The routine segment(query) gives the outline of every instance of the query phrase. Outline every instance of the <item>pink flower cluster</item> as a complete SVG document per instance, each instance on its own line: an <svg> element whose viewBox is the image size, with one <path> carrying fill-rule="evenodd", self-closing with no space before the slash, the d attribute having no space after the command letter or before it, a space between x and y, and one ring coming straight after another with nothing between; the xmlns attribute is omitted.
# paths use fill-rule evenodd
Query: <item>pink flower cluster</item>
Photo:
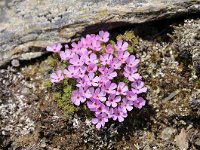
<svg viewBox="0 0 200 150"><path fill-rule="evenodd" d="M51 74L51 82L55 83L59 82L64 79L64 77L76 79L77 83L76 86L77 90L72 91L72 95L71 99L74 105L78 106L82 103L86 103L88 108L93 112L95 117L92 119L92 123L96 125L96 128L104 127L106 122L110 119L117 120L120 122L124 121L128 114L127 113L135 107L141 109L145 104L145 100L141 97L138 96L138 94L143 93L147 91L141 76L137 71L137 66L139 62L139 59L137 59L127 51L128 43L123 41L118 41L114 44L109 43L109 32L100 31L98 35L92 34L86 36L76 43L72 43L71 46L65 45L65 50L61 52L62 44L57 44L47 47L47 51L49 51L60 54L59 55L64 64L67 60L69 62L69 66L65 69L63 71L59 70L56 72ZM124 83L123 81L125 78L129 80L129 84Z"/></svg>

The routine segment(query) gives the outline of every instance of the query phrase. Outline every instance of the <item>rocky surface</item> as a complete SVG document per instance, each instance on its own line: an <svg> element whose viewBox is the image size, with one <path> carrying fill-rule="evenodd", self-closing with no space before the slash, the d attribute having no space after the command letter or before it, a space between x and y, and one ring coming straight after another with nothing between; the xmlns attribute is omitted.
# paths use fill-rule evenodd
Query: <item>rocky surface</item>
<svg viewBox="0 0 200 150"><path fill-rule="evenodd" d="M13 62L13 67L10 66L6 69L0 69L0 149L28 149L71 150L75 149L82 150L87 149L96 150L100 149L127 150L137 150L142 149L147 150L151 149L158 150L177 150L181 149L196 150L200 149L200 120L199 109L200 103L199 98L200 80L197 68L199 60L198 56L199 52L199 33L200 19L188 19L179 24L158 22L132 26L131 31L135 33L136 37L125 34L117 38L126 38L130 44L133 42L133 48L136 52L136 56L141 60L139 71L142 75L148 88L148 92L145 96L148 103L142 110L133 110L123 123L108 123L104 129L97 130L83 112L77 112L70 121L63 120L63 112L58 107L55 101L52 100L52 91L43 87L43 81L49 78L49 69L46 58L34 61L28 64ZM125 28L122 30L118 30L112 31L111 35L116 35L120 34L129 29Z"/></svg>
<svg viewBox="0 0 200 150"><path fill-rule="evenodd" d="M51 0L39 1L31 0L1 0L0 5L0 66L15 58L22 60L29 60L29 59L41 56L45 52L44 48L51 43L60 42L68 42L72 39L79 37L81 33L89 32L95 32L101 29L112 29L121 26L128 25L134 23L140 23L155 20L174 17L188 14L200 12L200 0L141 0L103 0L105 1L93 0Z"/></svg>

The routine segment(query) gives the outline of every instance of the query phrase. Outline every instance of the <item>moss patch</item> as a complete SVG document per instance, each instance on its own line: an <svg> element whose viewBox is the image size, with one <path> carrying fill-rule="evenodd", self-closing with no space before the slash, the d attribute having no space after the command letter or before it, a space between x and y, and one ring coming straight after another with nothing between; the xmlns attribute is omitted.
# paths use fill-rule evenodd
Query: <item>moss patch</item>
<svg viewBox="0 0 200 150"><path fill-rule="evenodd" d="M118 35L116 39L119 40L123 40L128 42L129 44L128 51L131 53L135 53L136 51L136 46L140 45L139 44L139 38L135 35L133 31L128 31L126 32L122 35Z"/></svg>

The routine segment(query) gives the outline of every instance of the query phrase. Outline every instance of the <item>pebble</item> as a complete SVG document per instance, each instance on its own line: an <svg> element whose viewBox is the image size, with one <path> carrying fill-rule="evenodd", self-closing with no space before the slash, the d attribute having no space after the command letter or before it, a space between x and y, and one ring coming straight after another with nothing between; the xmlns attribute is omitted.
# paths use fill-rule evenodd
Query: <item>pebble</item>
<svg viewBox="0 0 200 150"><path fill-rule="evenodd" d="M12 66L15 67L19 67L20 65L20 63L18 59L13 59L11 62Z"/></svg>
<svg viewBox="0 0 200 150"><path fill-rule="evenodd" d="M2 135L6 135L6 132L4 131L2 131Z"/></svg>
<svg viewBox="0 0 200 150"><path fill-rule="evenodd" d="M200 149L200 133L198 134L197 134L195 139L194 142L194 146L198 149Z"/></svg>
<svg viewBox="0 0 200 150"><path fill-rule="evenodd" d="M26 87L22 89L21 93L26 96L30 94L30 90Z"/></svg>
<svg viewBox="0 0 200 150"><path fill-rule="evenodd" d="M171 139L173 134L176 132L176 129L169 127L165 128L161 133L161 137L163 140L167 140L166 141Z"/></svg>
<svg viewBox="0 0 200 150"><path fill-rule="evenodd" d="M40 147L41 146L43 148L47 147L46 146L46 140L44 139L42 139Z"/></svg>

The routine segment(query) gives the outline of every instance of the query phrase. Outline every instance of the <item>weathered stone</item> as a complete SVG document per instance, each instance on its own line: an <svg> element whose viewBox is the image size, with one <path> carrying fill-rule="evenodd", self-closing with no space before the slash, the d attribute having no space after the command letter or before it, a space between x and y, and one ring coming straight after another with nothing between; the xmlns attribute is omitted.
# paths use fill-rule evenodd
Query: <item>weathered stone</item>
<svg viewBox="0 0 200 150"><path fill-rule="evenodd" d="M176 129L168 127L164 129L161 133L161 137L162 139L168 141L166 140L171 140L172 137L175 132L176 134Z"/></svg>
<svg viewBox="0 0 200 150"><path fill-rule="evenodd" d="M175 140L176 144L179 148L181 150L187 150L189 146L187 136L188 136L187 133L184 128L182 128L180 134L175 136Z"/></svg>
<svg viewBox="0 0 200 150"><path fill-rule="evenodd" d="M129 24L135 23L139 23L166 18L169 18L181 15L188 14L200 11L200 0L147 0L82 0L44 0L46 1L38 0L4 0L0 2L0 66L14 58L23 59L31 59L40 56L45 52L44 48L48 45L55 42L68 42L77 37L82 33L91 32L95 32L101 29L110 29Z"/></svg>

